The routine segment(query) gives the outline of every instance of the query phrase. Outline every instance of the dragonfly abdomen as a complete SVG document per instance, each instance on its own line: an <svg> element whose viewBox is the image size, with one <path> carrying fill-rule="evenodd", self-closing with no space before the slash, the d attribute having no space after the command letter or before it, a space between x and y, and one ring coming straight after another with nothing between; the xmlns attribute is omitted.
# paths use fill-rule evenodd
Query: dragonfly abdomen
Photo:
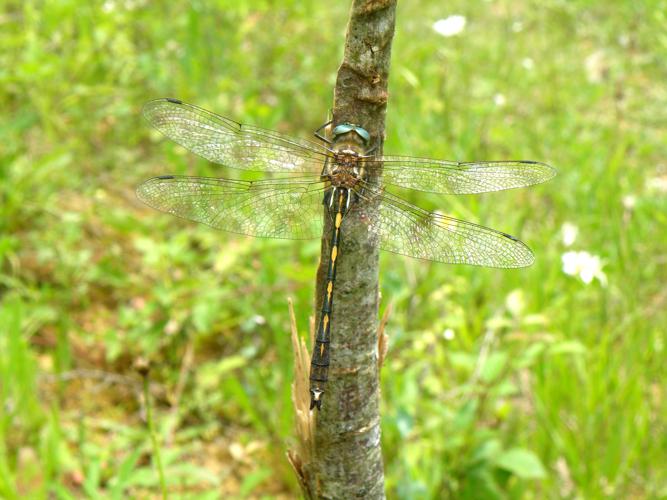
<svg viewBox="0 0 667 500"><path fill-rule="evenodd" d="M330 245L330 249L325 288L321 311L311 360L310 385L311 400L310 409L316 408L321 409L322 398L328 378L328 370L330 362L329 354L331 338L331 317L333 309L333 297L337 260L339 256L340 232L343 217L348 205L349 190L345 188L333 188L331 192L330 208L333 212L333 230Z"/></svg>

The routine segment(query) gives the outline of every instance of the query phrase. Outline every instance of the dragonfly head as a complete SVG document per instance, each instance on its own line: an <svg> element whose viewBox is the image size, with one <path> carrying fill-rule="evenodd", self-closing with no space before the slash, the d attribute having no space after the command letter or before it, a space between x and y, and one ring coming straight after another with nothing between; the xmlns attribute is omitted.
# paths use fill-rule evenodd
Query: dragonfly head
<svg viewBox="0 0 667 500"><path fill-rule="evenodd" d="M349 123L342 123L334 128L332 132L334 142L341 136L353 132L363 141L363 146L367 146L370 142L370 136L369 132L362 127L358 125Z"/></svg>

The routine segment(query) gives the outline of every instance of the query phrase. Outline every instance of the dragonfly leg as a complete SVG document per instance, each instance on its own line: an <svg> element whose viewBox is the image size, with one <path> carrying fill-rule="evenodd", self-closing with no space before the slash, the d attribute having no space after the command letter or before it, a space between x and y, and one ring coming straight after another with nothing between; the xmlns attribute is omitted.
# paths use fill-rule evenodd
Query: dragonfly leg
<svg viewBox="0 0 667 500"><path fill-rule="evenodd" d="M314 136L326 143L329 144L333 144L333 142L329 139L320 134L320 130L321 131L328 126L331 125L333 120L329 120L318 128L314 133Z"/></svg>
<svg viewBox="0 0 667 500"><path fill-rule="evenodd" d="M328 194L328 200L326 200L326 204L327 204L330 211L334 210L333 209L334 204L336 196L336 192L338 188L335 186L333 186Z"/></svg>
<svg viewBox="0 0 667 500"><path fill-rule="evenodd" d="M377 150L379 146L379 142L371 148L366 151L365 150L364 157L373 156L373 153Z"/></svg>

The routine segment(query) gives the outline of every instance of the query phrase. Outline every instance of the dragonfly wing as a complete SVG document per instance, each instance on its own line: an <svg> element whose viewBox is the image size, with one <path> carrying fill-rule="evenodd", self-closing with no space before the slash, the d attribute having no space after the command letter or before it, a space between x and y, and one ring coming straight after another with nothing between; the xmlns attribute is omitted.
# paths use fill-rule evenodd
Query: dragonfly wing
<svg viewBox="0 0 667 500"><path fill-rule="evenodd" d="M270 179L258 181L231 180L227 179L183 176L161 176L147 180L137 188L137 196L146 204L156 209L190 220L206 224L220 230L260 237L291 239L309 239L321 236L323 212L322 206L323 186L316 177L302 180L288 179Z"/></svg>
<svg viewBox="0 0 667 500"><path fill-rule="evenodd" d="M319 172L328 154L328 150L316 142L293 138L274 131L243 125L224 117L187 103L174 99L167 98L150 101L144 106L143 113L150 124L166 136L192 152L210 161L234 168L253 171L274 172Z"/></svg>
<svg viewBox="0 0 667 500"><path fill-rule="evenodd" d="M382 249L412 257L447 263L503 268L516 268L530 266L534 260L533 253L524 243L505 233L419 208L389 193L385 192L377 195L381 197L378 218L375 224L371 224L379 233Z"/></svg>
<svg viewBox="0 0 667 500"><path fill-rule="evenodd" d="M429 192L448 194L472 194L524 187L544 182L550 179L556 174L556 170L547 164L531 161L497 161L459 162L398 156L386 156L377 160L371 160L371 164L377 161L377 168L383 168L383 180L385 184Z"/></svg>

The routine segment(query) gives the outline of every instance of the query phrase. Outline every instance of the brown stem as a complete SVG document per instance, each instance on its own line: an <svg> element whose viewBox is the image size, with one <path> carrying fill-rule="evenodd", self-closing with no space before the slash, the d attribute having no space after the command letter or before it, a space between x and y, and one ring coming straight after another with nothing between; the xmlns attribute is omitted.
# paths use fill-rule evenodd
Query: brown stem
<svg viewBox="0 0 667 500"><path fill-rule="evenodd" d="M375 219L377 207L372 203L361 204L346 216L338 264L332 324L331 362L327 392L317 419L311 456L303 470L309 496L313 498L358 498L373 499L384 498L384 474L380 443L379 393L377 340L378 320L378 278L379 242L368 222ZM371 135L371 144L377 147L374 154L381 154L384 132L390 56L395 20L396 0L354 0L347 31L344 58L338 72L333 107L334 125L346 122L362 125ZM324 290L332 221L325 215L320 267L318 271L316 309L319 313Z"/></svg>

